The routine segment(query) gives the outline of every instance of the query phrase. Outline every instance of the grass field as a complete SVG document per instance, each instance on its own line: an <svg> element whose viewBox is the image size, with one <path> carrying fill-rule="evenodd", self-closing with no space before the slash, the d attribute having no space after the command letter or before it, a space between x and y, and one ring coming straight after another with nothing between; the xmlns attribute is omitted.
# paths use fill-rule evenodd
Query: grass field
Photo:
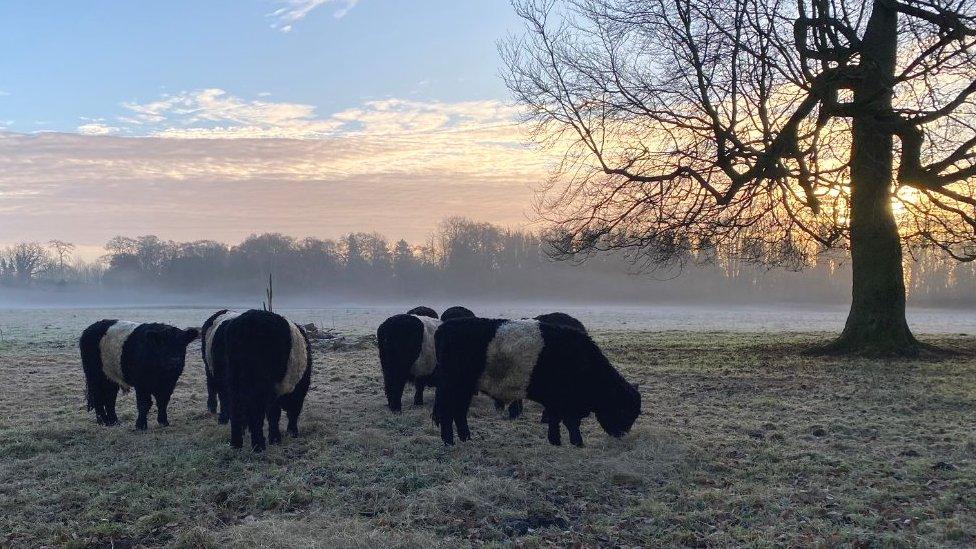
<svg viewBox="0 0 976 549"><path fill-rule="evenodd" d="M976 341L969 337L937 336L925 340L964 351L951 359L907 362L805 357L797 351L827 335L682 332L597 332L594 337L629 379L640 382L645 411L629 436L610 440L592 418L584 421L585 448L548 446L537 405L527 405L525 417L513 422L500 419L487 399L478 397L472 412L473 441L446 449L429 419L429 405L394 416L385 409L375 348L369 339L340 350L319 350L299 437L258 455L228 448L229 432L205 412L205 392L197 342L190 346L188 365L171 403L171 427L134 431L134 396L121 397L119 427L100 427L84 410L83 383L74 336L56 329L45 334L8 334L0 343L0 546L336 547L422 547L491 544L617 546L838 546L973 546L976 537Z"/></svg>

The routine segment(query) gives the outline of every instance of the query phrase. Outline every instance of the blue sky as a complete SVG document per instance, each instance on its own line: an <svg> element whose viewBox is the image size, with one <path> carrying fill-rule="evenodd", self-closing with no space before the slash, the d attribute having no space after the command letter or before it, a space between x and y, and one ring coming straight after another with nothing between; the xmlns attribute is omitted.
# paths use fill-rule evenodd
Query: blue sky
<svg viewBox="0 0 976 549"><path fill-rule="evenodd" d="M73 131L90 120L110 120L126 114L123 103L147 103L168 94L216 87L245 100L264 98L314 106L321 115L353 107L367 100L391 97L424 100L455 101L506 98L505 91L499 80L496 41L519 25L507 3L499 0L361 0L350 7L345 0L333 0L314 7L305 17L292 23L271 15L278 9L299 9L316 1L228 0L145 2L82 2L72 1L9 1L0 5L0 85L0 118L10 131L31 132L40 130ZM281 29L290 23L290 33Z"/></svg>
<svg viewBox="0 0 976 549"><path fill-rule="evenodd" d="M234 243L254 232L278 231L297 236L337 237L352 231L374 231L420 243L441 219L455 214L515 227L530 222L534 186L544 179L547 162L531 145L499 77L498 40L521 28L508 3L501 0L332 0L26 1L0 2L0 188L0 246L22 241L72 240L92 258L112 236L152 234L174 240L213 239Z"/></svg>

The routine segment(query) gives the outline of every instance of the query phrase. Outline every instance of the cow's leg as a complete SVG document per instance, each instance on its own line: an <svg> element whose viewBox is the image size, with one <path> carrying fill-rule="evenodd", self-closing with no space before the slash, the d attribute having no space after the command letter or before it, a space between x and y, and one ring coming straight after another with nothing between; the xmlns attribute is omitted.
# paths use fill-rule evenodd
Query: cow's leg
<svg viewBox="0 0 976 549"><path fill-rule="evenodd" d="M218 392L215 385L214 377L208 368L206 372L206 384L208 397L207 402L207 408L210 413L217 413L218 403Z"/></svg>
<svg viewBox="0 0 976 549"><path fill-rule="evenodd" d="M391 411L397 413L401 411L402 396L407 380L402 378L396 377L391 375L386 377L384 380L384 388L388 401L388 405Z"/></svg>
<svg viewBox="0 0 976 549"><path fill-rule="evenodd" d="M171 394L157 393L155 397L157 408L157 423L162 426L169 426L168 415L168 405Z"/></svg>
<svg viewBox="0 0 976 549"><path fill-rule="evenodd" d="M560 416L553 411L549 409L548 435L548 439L551 445L561 445L560 420Z"/></svg>
<svg viewBox="0 0 976 549"><path fill-rule="evenodd" d="M243 425L239 421L235 421L233 417L230 419L231 431L231 438L230 443L231 447L239 449L243 446Z"/></svg>
<svg viewBox="0 0 976 549"><path fill-rule="evenodd" d="M497 412L502 412L505 410L505 403L503 400L496 398L492 397L494 406Z"/></svg>
<svg viewBox="0 0 976 549"><path fill-rule="evenodd" d="M287 416L287 430L291 436L295 437L299 436L298 425L299 418L302 407L304 397L296 401L292 401L285 409Z"/></svg>
<svg viewBox="0 0 976 549"><path fill-rule="evenodd" d="M422 406L424 403L424 393L425 385L424 381L418 379L415 383L415 392L413 405L417 406Z"/></svg>
<svg viewBox="0 0 976 549"><path fill-rule="evenodd" d="M135 426L137 430L147 430L147 415L152 406L152 398L151 394L148 390L136 388L137 414L137 418Z"/></svg>
<svg viewBox="0 0 976 549"><path fill-rule="evenodd" d="M521 414L523 410L523 402L521 399L517 399L509 404L508 409L508 418L512 420L517 419Z"/></svg>
<svg viewBox="0 0 976 549"><path fill-rule="evenodd" d="M440 428L442 441L447 445L454 445L453 415L453 407L451 402L453 395L451 389L447 387L445 383L438 384L432 415L434 421Z"/></svg>
<svg viewBox="0 0 976 549"><path fill-rule="evenodd" d="M268 443L272 445L280 443L281 439L281 434L279 424L282 409L279 402L275 401L268 408L267 416L268 424Z"/></svg>
<svg viewBox="0 0 976 549"><path fill-rule="evenodd" d="M107 382L104 394L105 399L104 403L105 417L105 425L114 425L118 423L118 417L116 411L117 398L119 390L119 386L113 383Z"/></svg>
<svg viewBox="0 0 976 549"><path fill-rule="evenodd" d="M457 428L458 437L462 442L470 439L470 431L467 418L471 402L475 393L466 391L458 396L454 410L454 422Z"/></svg>
<svg viewBox="0 0 976 549"><path fill-rule="evenodd" d="M300 383L292 393L278 399L278 405L287 413L287 430L292 437L299 437L298 426L298 422L308 390L308 385L301 381Z"/></svg>
<svg viewBox="0 0 976 549"><path fill-rule="evenodd" d="M543 423L548 424L549 422L549 416L548 409L544 408L541 415L540 419L540 423Z"/></svg>
<svg viewBox="0 0 976 549"><path fill-rule="evenodd" d="M110 425L107 409L107 396L106 392L108 388L112 383L106 379L105 380L89 381L92 386L89 390L89 397L91 406L95 412L97 423L103 425Z"/></svg>
<svg viewBox="0 0 976 549"><path fill-rule="evenodd" d="M581 422L581 418L577 417L571 418L564 418L563 422L569 432L570 442L575 446L579 447L583 446L583 442L580 429Z"/></svg>
<svg viewBox="0 0 976 549"><path fill-rule="evenodd" d="M224 401L224 405L229 405L229 420L231 427L231 436L230 445L234 448L242 448L243 444L243 433L245 429L246 416L245 414L244 401L236 391L228 401ZM230 396L232 391L226 391L224 396Z"/></svg>
<svg viewBox="0 0 976 549"><path fill-rule="evenodd" d="M101 425L107 425L106 411L104 391L108 383L99 381L97 387L88 386L88 403L91 409L95 411L97 423ZM91 380L87 383L94 385Z"/></svg>
<svg viewBox="0 0 976 549"><path fill-rule="evenodd" d="M230 414L232 409L231 400L231 393L225 389L217 389L217 395L219 402L218 424L227 424L230 419Z"/></svg>
<svg viewBox="0 0 976 549"><path fill-rule="evenodd" d="M256 400L251 402L248 411L247 425L251 436L252 450L256 452L260 452L264 450L266 446L264 431L264 424L267 405Z"/></svg>

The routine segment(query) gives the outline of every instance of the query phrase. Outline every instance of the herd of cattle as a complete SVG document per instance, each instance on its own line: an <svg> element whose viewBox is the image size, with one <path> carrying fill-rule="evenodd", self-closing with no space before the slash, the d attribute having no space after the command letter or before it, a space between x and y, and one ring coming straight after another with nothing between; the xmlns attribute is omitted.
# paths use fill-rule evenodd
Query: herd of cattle
<svg viewBox="0 0 976 549"><path fill-rule="evenodd" d="M618 438L628 432L641 412L641 398L637 386L627 382L602 353L579 321L563 313L552 313L531 319L512 320L479 318L464 307L450 307L439 316L426 306L387 318L376 331L386 398L391 411L400 412L403 392L408 382L415 384L414 405L422 405L425 387L436 387L432 417L445 444L453 444L455 432L463 442L471 438L467 418L472 397L479 391L494 399L496 406L514 419L520 415L525 397L544 405L543 422L548 424L548 441L556 446L561 443L560 425L566 426L572 445L583 445L580 422L592 412L605 432ZM273 312L254 310L239 312L220 310L209 317L201 328L180 329L166 324L100 320L85 329L79 341L85 378L88 410L94 410L99 424L117 424L116 402L119 391L135 390L137 407L136 429L147 429L147 416L155 400L159 425L168 425L167 406L185 365L186 346L200 336L210 412L218 414L218 423L231 425L231 446L241 448L245 431L249 431L255 452L282 441L279 423L282 410L286 413L288 433L298 435L298 421L311 380L312 351L305 328ZM264 434L264 420L268 422L267 443Z"/></svg>

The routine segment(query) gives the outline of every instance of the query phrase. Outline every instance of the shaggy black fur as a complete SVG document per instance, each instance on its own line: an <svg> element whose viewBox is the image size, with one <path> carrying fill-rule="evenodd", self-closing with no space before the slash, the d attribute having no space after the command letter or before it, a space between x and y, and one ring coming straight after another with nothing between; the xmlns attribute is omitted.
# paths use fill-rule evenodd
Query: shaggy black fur
<svg viewBox="0 0 976 549"><path fill-rule="evenodd" d="M214 365L209 363L208 356L207 335L213 327L215 319L229 311L225 309L216 312L207 319L201 328L201 351L205 370L207 391L208 396L207 407L212 414L217 412L219 397L220 411L217 422L224 424L229 420L229 405L221 382L224 376L223 372L214 369Z"/></svg>
<svg viewBox="0 0 976 549"><path fill-rule="evenodd" d="M312 367L312 352L306 333L300 328L307 355L306 370L290 394L277 394L276 385L285 378L292 348L292 334L288 320L272 312L250 310L237 317L222 323L214 337L213 359L215 371L223 370L226 393L230 401L231 445L236 448L243 446L243 434L246 429L250 431L253 451L261 451L265 449L264 420L268 420L268 442L273 445L281 441L279 423L282 409L286 412L288 421L287 431L294 436L298 436L298 421L309 386Z"/></svg>
<svg viewBox="0 0 976 549"><path fill-rule="evenodd" d="M535 319L548 324L552 324L569 328L575 329L584 333L588 333L586 327L577 319L565 313L559 312L553 312L534 317Z"/></svg>
<svg viewBox="0 0 976 549"><path fill-rule="evenodd" d="M585 334L588 332L584 325L577 319L565 313L559 312L553 312L534 317L535 319L545 323L557 325L577 330ZM546 410L543 410L540 419L540 423L549 423L549 416Z"/></svg>
<svg viewBox="0 0 976 549"><path fill-rule="evenodd" d="M184 369L186 346L200 334L197 329L191 328L184 330L164 324L140 324L133 330L122 345L120 359L122 379L136 391L137 411L136 429L147 430L147 416L155 397L158 424L168 426L167 407L178 380ZM116 403L120 386L105 375L101 353L102 339L111 326L117 323L116 319L97 321L84 330L79 341L81 359L86 381L87 409L95 411L98 422L105 425L117 424Z"/></svg>
<svg viewBox="0 0 976 549"><path fill-rule="evenodd" d="M402 407L402 395L407 381L413 381L415 388L414 405L422 405L424 388L431 385L431 375L415 376L411 369L422 351L424 332L423 322L412 314L398 314L387 319L377 328L377 338L380 362L384 379L384 389L390 409L394 412L399 412Z"/></svg>
<svg viewBox="0 0 976 549"><path fill-rule="evenodd" d="M424 306L418 306L406 312L406 314L411 315L424 316L436 319L440 318L434 309Z"/></svg>
<svg viewBox="0 0 976 549"><path fill-rule="evenodd" d="M461 306L453 306L444 311L441 316L441 320L447 322L445 321L461 318L474 318L476 315L471 310Z"/></svg>
<svg viewBox="0 0 976 549"><path fill-rule="evenodd" d="M641 398L636 386L628 383L610 363L589 336L576 330L550 324L539 323L544 345L536 361L526 392L527 397L543 405L549 413L548 439L553 446L561 444L560 421L566 426L572 443L578 446L583 444L579 423L592 412L604 430L612 436L619 437L627 433L640 414ZM486 368L487 349L497 330L507 319L458 319L442 325L435 337L438 360L438 382L433 415L434 422L440 426L442 439L445 444L454 444L454 425L462 442L470 438L467 416L472 396L479 390L480 379Z"/></svg>

